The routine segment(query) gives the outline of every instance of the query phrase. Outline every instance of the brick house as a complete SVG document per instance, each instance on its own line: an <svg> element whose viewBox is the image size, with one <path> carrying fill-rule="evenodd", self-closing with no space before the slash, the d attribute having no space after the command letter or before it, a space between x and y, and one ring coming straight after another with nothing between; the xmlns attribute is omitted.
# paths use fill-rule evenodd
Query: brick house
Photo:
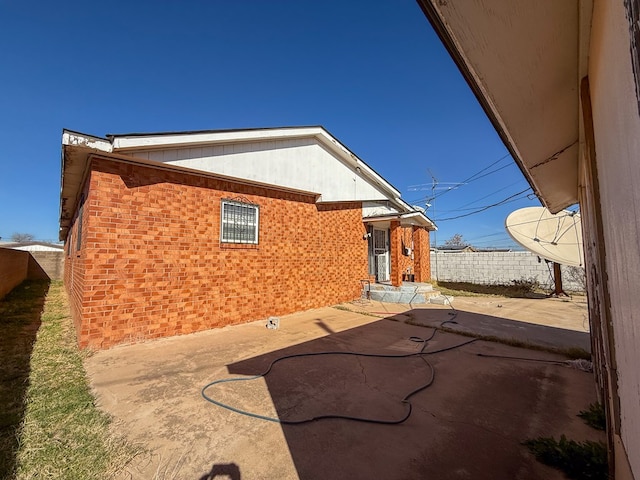
<svg viewBox="0 0 640 480"><path fill-rule="evenodd" d="M63 134L60 239L65 241L65 281L80 346L100 349L141 340L187 333L343 302L359 297L363 278L400 285L403 278L429 281L429 231L436 227L421 211L401 200L399 192L320 126L287 128L114 135L100 138L65 130Z"/></svg>

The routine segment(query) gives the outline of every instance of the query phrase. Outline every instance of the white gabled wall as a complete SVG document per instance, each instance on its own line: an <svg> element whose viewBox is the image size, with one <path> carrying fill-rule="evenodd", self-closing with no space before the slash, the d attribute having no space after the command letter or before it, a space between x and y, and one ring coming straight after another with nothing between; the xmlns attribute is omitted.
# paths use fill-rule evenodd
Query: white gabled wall
<svg viewBox="0 0 640 480"><path fill-rule="evenodd" d="M589 74L595 136L596 157L604 233L604 246L618 374L618 391L620 402L621 437L634 477L640 480L640 296L638 290L640 282L640 116L634 82L631 60L629 26L623 0L596 0L594 4L591 38ZM616 478L628 478L622 471L616 471Z"/></svg>
<svg viewBox="0 0 640 480"><path fill-rule="evenodd" d="M382 191L367 180L357 171L335 156L313 137L250 142L144 151L137 151L130 153L137 158L165 163L217 174L298 190L313 192L321 194L320 202L383 200L390 199Z"/></svg>

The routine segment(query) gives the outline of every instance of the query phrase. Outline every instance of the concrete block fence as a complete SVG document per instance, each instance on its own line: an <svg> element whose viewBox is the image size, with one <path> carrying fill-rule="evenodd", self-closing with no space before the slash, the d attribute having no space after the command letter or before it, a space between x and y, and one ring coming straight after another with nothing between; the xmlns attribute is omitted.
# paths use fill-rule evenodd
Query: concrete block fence
<svg viewBox="0 0 640 480"><path fill-rule="evenodd" d="M14 288L26 279L34 280L41 279L60 279L63 268L64 257L62 252L31 252L0 247L0 300Z"/></svg>
<svg viewBox="0 0 640 480"><path fill-rule="evenodd" d="M549 267L553 272L553 264L547 265L545 260L530 252L513 251L509 252L462 252L448 253L431 251L431 276L433 280L444 282L467 282L476 284L489 285L497 284L510 285L517 280L537 280L541 285L553 288L552 277L549 272ZM572 279L568 267L562 265L563 281L563 289L571 291L583 291L583 284Z"/></svg>

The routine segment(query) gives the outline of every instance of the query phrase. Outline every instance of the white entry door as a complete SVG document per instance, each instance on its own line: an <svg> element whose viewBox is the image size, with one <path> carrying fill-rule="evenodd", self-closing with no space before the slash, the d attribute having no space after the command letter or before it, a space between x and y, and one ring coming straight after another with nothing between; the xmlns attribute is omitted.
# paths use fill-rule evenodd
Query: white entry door
<svg viewBox="0 0 640 480"><path fill-rule="evenodd" d="M390 275L390 263L388 234L388 230L384 229L379 229L373 228L373 250L375 265L376 281L380 282L389 281Z"/></svg>

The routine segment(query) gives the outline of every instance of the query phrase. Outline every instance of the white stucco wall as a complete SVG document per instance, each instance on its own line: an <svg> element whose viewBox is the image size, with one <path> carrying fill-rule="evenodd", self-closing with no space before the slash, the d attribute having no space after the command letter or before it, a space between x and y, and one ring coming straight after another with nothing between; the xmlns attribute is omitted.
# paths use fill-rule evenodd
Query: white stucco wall
<svg viewBox="0 0 640 480"><path fill-rule="evenodd" d="M622 0L596 0L594 4L589 67L597 163L605 241L605 252L618 373L618 391L620 399L621 427L621 438L635 478L640 479L640 295L638 290L640 283L640 120L631 62L629 25Z"/></svg>

